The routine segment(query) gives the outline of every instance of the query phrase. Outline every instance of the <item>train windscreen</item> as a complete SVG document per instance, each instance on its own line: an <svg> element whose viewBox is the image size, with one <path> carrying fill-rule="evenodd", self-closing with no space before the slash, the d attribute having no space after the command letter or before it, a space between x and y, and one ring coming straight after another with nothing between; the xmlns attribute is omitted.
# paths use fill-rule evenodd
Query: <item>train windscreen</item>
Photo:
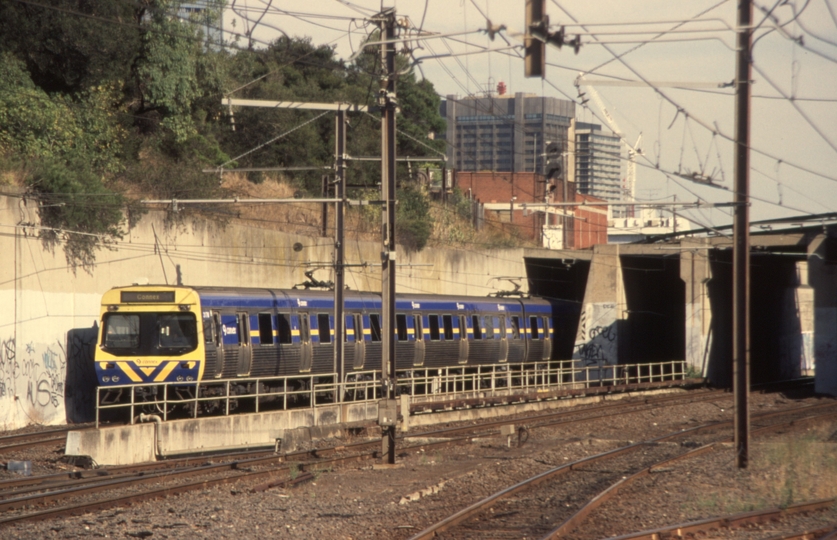
<svg viewBox="0 0 837 540"><path fill-rule="evenodd" d="M196 349L198 342L197 322L194 313L109 313L104 316L102 348L109 353L116 356L175 356L184 354Z"/></svg>

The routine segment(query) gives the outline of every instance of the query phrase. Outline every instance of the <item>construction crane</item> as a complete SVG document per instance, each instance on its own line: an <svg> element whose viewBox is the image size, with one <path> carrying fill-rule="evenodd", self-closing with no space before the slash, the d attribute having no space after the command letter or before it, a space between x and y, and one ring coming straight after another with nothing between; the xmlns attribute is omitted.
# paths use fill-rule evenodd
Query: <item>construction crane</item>
<svg viewBox="0 0 837 540"><path fill-rule="evenodd" d="M575 82L580 97L585 94L580 91L580 86L586 86L589 90L590 96L600 110L610 128L620 139L627 149L626 177L623 187L623 191L627 199L631 201L635 201L636 189L636 156L642 154L640 147L640 143L642 138L641 132L633 146L625 138L617 123L610 113L607 109L601 97L594 87L586 82L580 73ZM583 99L582 104L587 102Z"/></svg>

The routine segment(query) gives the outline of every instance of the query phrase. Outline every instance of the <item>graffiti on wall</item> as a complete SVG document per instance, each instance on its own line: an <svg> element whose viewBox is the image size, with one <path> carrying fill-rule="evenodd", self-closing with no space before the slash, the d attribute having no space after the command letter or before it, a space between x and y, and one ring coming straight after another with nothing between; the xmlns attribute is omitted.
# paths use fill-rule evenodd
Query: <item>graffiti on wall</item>
<svg viewBox="0 0 837 540"><path fill-rule="evenodd" d="M7 340L3 340L0 344L0 399L4 398L12 392L12 383L14 371L14 367L16 362L16 348L14 338Z"/></svg>
<svg viewBox="0 0 837 540"><path fill-rule="evenodd" d="M617 355L616 304L612 303L593 303L585 305L580 317L579 328L577 333L573 355L573 360L579 360L583 366L610 364L616 363L618 359Z"/></svg>
<svg viewBox="0 0 837 540"><path fill-rule="evenodd" d="M63 420L63 402L65 390L66 355L60 342L55 345L39 344L30 341L19 347L14 336L0 341L0 399L18 403L20 407L6 407L6 418L0 418L4 423L14 425L20 423L14 414L23 414L27 420L23 423L42 423L60 416Z"/></svg>

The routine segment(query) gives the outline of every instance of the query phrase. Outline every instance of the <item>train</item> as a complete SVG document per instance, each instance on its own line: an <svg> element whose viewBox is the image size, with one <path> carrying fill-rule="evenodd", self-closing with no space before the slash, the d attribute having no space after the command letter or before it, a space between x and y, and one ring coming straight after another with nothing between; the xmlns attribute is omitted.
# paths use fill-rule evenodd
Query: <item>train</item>
<svg viewBox="0 0 837 540"><path fill-rule="evenodd" d="M383 326L381 294L348 290L344 291L344 359L341 366L335 360L335 292L326 290L152 285L134 285L110 289L102 297L98 340L94 360L101 404L155 399L162 383L170 383L183 399L195 398L194 392L209 392L211 381L232 381L234 394L271 393L270 380L308 384L312 381L346 381L355 373L381 370ZM397 372L408 374L417 369L456 368L464 371L490 366L556 361L556 321L577 315L577 304L525 295L485 297L421 294L396 294L394 341Z"/></svg>

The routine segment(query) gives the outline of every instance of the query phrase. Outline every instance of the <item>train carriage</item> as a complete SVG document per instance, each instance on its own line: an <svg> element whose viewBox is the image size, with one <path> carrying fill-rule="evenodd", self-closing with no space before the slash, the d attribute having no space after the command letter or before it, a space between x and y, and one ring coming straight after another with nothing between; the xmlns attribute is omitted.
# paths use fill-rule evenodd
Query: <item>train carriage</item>
<svg viewBox="0 0 837 540"><path fill-rule="evenodd" d="M94 361L100 387L114 389L104 393L103 404L125 401L125 385L134 385L136 397L154 399L156 386L144 393L142 388L153 383L176 383L183 398L188 398L197 381L241 381L234 391L252 393L253 379L306 376L313 382L346 382L353 374L380 369L382 350L382 308L380 295L366 292L345 291L344 365L336 366L334 358L334 292L287 289L253 289L226 287L148 286L117 287L103 294L100 333ZM418 295L400 294L396 297L394 334L397 370L405 375L436 369L461 369L462 373L485 366L551 361L553 357L555 302L543 299L518 297L486 298L445 295ZM278 387L259 389L275 393ZM283 389L299 390L284 383Z"/></svg>

